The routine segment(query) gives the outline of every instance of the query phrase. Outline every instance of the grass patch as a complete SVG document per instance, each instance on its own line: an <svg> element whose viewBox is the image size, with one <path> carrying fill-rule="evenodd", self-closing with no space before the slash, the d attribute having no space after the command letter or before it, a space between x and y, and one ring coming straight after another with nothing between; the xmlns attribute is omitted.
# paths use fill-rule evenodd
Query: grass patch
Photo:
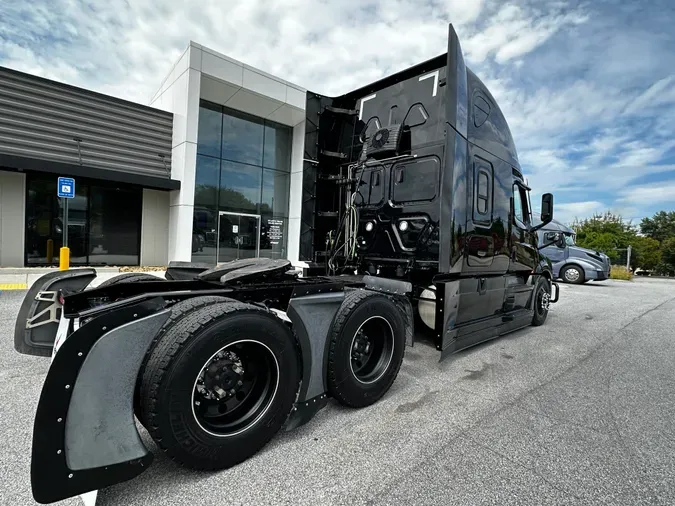
<svg viewBox="0 0 675 506"><path fill-rule="evenodd" d="M631 272L624 266L612 266L610 274L610 279L625 280L630 281L633 276Z"/></svg>

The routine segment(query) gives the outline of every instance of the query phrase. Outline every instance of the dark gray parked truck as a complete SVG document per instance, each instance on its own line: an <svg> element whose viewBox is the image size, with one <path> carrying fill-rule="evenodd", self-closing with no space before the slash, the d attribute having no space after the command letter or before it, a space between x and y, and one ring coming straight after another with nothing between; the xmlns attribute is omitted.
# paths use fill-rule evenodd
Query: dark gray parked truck
<svg viewBox="0 0 675 506"><path fill-rule="evenodd" d="M611 270L611 262L608 256L602 252L580 247L575 244L576 233L570 228L555 219L537 231L542 253L548 257L552 264L554 279L562 279L565 283L581 284L591 281L602 281L609 278Z"/></svg>
<svg viewBox="0 0 675 506"><path fill-rule="evenodd" d="M131 479L147 469L153 458L140 439L135 418L173 461L197 469L224 469L240 463L259 451L283 427L289 430L307 421L332 398L349 407L362 408L377 402L395 382L407 346L413 346L416 321L421 319L441 357L530 325L543 325L558 292L551 265L538 251L537 230L553 218L553 195L542 196L541 225L535 225L529 195L506 120L486 86L465 66L457 35L450 25L448 53L344 95L332 98L308 93L304 183L308 206L303 206L303 224L310 223L300 247L315 258L312 271L298 275L286 260L239 260L214 267L189 263L170 264L165 280L145 274L123 274L92 288L94 269L79 269L46 274L26 294L16 321L15 347L19 352L53 357L35 415L31 470L33 495L38 502L49 503ZM321 208L339 199L338 211Z"/></svg>

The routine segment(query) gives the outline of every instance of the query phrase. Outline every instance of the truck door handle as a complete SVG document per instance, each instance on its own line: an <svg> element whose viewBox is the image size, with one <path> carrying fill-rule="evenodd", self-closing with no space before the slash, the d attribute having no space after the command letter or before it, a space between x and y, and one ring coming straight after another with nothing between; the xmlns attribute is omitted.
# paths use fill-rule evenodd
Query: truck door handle
<svg viewBox="0 0 675 506"><path fill-rule="evenodd" d="M484 278L479 278L479 294L481 294L482 295L486 293L486 279Z"/></svg>
<svg viewBox="0 0 675 506"><path fill-rule="evenodd" d="M404 178L404 167L398 167L396 170L396 174L395 179L396 177L396 183L399 184L403 182Z"/></svg>

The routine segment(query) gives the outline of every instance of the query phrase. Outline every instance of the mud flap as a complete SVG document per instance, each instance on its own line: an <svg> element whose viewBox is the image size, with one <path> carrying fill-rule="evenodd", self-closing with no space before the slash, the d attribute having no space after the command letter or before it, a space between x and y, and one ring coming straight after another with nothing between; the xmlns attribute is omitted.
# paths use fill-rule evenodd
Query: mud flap
<svg viewBox="0 0 675 506"><path fill-rule="evenodd" d="M57 271L46 274L38 279L32 286L24 298L16 319L14 338L14 347L17 352L24 354L47 357L51 356L61 313L61 304L58 297L60 291L78 292L86 288L96 276L96 271L92 269L73 269L75 270Z"/></svg>
<svg viewBox="0 0 675 506"><path fill-rule="evenodd" d="M45 504L86 493L134 478L149 466L153 457L142 443L135 424L133 408L134 389L142 360L152 340L170 315L163 299L157 298L106 313L90 321L69 336L60 346L54 357L42 390L35 418L32 449L31 476L33 497L37 502Z"/></svg>
<svg viewBox="0 0 675 506"><path fill-rule="evenodd" d="M312 293L312 289L307 289L303 294L298 290L294 293L295 297L290 300L287 314L292 323L299 347L303 366L301 386L296 403L284 430L289 431L307 422L321 409L327 404L327 396L326 371L328 352L328 333L335 315L344 300L344 293L341 289L326 293Z"/></svg>

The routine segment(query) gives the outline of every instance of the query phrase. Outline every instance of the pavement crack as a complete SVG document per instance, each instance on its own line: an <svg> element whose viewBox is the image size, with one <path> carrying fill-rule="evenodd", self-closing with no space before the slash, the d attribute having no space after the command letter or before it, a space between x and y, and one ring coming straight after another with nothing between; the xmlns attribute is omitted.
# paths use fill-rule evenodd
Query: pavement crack
<svg viewBox="0 0 675 506"><path fill-rule="evenodd" d="M623 330L633 324L646 315L660 308L664 305L670 302L675 301L675 297L673 297L652 308L651 308L632 319L630 322L623 326L620 330Z"/></svg>

